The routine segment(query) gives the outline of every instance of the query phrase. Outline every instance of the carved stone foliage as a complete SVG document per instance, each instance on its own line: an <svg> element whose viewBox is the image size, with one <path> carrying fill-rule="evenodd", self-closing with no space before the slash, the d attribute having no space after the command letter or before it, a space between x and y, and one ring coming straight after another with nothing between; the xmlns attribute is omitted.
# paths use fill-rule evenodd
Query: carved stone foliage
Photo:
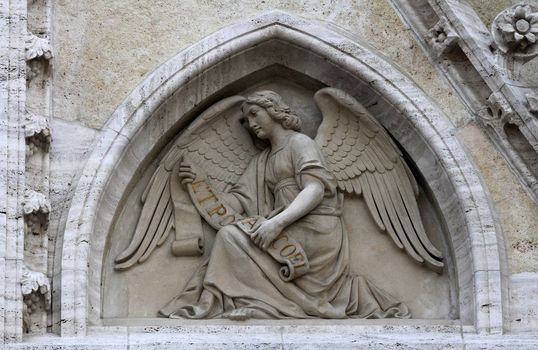
<svg viewBox="0 0 538 350"><path fill-rule="evenodd" d="M27 69L26 76L27 80L31 80L45 72L48 65L48 61L53 58L53 52L48 38L36 36L34 33L29 32L26 37L25 57L27 62Z"/></svg>
<svg viewBox="0 0 538 350"><path fill-rule="evenodd" d="M458 36L446 20L440 19L428 32L428 36L431 45L437 56L442 56L445 52L456 44L459 38Z"/></svg>
<svg viewBox="0 0 538 350"><path fill-rule="evenodd" d="M31 156L39 149L47 153L49 150L51 139L51 132L48 119L46 117L33 114L28 112L27 114L25 128L26 147L26 152L27 156Z"/></svg>
<svg viewBox="0 0 538 350"><path fill-rule="evenodd" d="M25 190L22 205L24 224L24 262L23 291L24 308L23 321L24 332L35 334L44 334L47 330L48 309L50 302L50 284L46 276L50 264L49 253L49 243L51 239L48 233L51 206L48 198L50 166L49 150L51 142L51 130L48 117L52 115L51 100L51 77L52 69L51 60L54 55L51 43L50 19L52 4L51 0L25 1L25 9L24 54L26 70L26 91L25 118L21 124L24 133L26 154L25 171Z"/></svg>
<svg viewBox="0 0 538 350"><path fill-rule="evenodd" d="M40 272L32 271L25 266L23 269L23 273L21 281L21 291L23 295L24 302L23 319L23 327L25 332L28 333L31 329L32 320L31 319L31 315L40 311L48 310L49 309L51 294L50 282L46 275Z"/></svg>
<svg viewBox="0 0 538 350"><path fill-rule="evenodd" d="M23 205L23 210L25 218L25 228L27 233L37 234L43 234L46 230L48 226L49 214L51 209L49 201L44 194L31 190L26 190Z"/></svg>
<svg viewBox="0 0 538 350"><path fill-rule="evenodd" d="M531 5L523 4L518 4L500 13L495 19L492 25L492 32L495 42L500 50L505 53L509 52L519 56L530 56L534 57L538 52L538 47L536 44L538 32L538 13Z"/></svg>
<svg viewBox="0 0 538 350"><path fill-rule="evenodd" d="M48 38L39 37L32 33L28 33L26 39L26 48L25 52L26 60L28 61L36 59L40 59L49 60L53 57L53 52Z"/></svg>

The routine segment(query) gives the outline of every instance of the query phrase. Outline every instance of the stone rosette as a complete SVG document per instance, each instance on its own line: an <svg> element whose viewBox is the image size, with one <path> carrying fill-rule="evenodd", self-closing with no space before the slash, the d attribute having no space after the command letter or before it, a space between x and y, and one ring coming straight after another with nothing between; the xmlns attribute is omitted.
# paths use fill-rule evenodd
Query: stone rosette
<svg viewBox="0 0 538 350"><path fill-rule="evenodd" d="M495 43L500 51L506 54L512 54L516 57L525 57L529 59L538 54L538 45L536 45L538 32L538 13L535 8L527 4L518 4L507 9L498 14L492 24L492 32Z"/></svg>

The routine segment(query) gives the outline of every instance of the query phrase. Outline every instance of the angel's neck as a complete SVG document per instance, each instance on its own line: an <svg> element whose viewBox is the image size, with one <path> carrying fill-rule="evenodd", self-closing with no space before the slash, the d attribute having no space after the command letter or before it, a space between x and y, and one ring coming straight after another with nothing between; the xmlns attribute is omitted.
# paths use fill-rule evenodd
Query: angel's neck
<svg viewBox="0 0 538 350"><path fill-rule="evenodd" d="M274 130L274 131L268 138L271 144L271 147L274 149L281 147L284 143L288 137L290 135L294 132L293 130L281 128L281 129Z"/></svg>

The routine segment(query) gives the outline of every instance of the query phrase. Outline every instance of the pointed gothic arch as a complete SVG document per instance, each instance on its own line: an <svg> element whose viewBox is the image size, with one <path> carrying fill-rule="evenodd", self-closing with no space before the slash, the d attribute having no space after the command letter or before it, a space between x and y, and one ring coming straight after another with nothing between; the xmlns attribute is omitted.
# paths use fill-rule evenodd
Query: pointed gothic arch
<svg viewBox="0 0 538 350"><path fill-rule="evenodd" d="M63 240L59 240L57 271L61 301L61 335L84 335L90 325L100 325L101 272L106 239L119 204L143 166L148 164L190 120L193 115L235 86L275 67L283 67L329 86L335 86L347 91L366 105L409 154L430 187L445 221L458 289L459 313L463 324L473 325L479 332L494 332L502 329L501 280L498 233L477 171L454 135L455 130L447 118L409 78L371 49L337 30L280 12L271 12L254 19L225 28L186 49L159 67L134 89L108 120L94 144L92 152L82 172L69 210ZM174 108L173 113L159 113L165 108ZM172 99L181 103L167 104Z"/></svg>

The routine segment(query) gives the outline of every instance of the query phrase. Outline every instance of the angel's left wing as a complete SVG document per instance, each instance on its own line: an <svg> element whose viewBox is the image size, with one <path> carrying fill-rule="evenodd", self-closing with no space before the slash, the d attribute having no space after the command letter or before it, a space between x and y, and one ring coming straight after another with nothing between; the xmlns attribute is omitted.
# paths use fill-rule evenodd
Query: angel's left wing
<svg viewBox="0 0 538 350"><path fill-rule="evenodd" d="M115 269L124 270L147 260L154 250L165 242L171 231L175 231L177 236L179 230L194 230L195 223L189 219L189 210L184 202L191 203L187 193L179 181L177 169L182 159L187 158L200 168L215 188L220 191L235 183L247 167L250 160L257 152L248 131L242 125L242 117L241 106L245 97L231 96L212 105L193 121L178 138L159 164L141 197L143 205L135 230L128 247L115 258Z"/></svg>
<svg viewBox="0 0 538 350"><path fill-rule="evenodd" d="M381 230L388 232L398 247L405 250L413 259L426 265L434 271L441 271L443 267L441 252L433 246L425 232L420 215L416 198L418 194L418 186L400 151L383 128L357 100L340 90L329 87L317 92L314 98L323 115L323 121L318 130L316 138L329 168L334 174L338 182L339 189L350 194L362 195L374 220Z"/></svg>

